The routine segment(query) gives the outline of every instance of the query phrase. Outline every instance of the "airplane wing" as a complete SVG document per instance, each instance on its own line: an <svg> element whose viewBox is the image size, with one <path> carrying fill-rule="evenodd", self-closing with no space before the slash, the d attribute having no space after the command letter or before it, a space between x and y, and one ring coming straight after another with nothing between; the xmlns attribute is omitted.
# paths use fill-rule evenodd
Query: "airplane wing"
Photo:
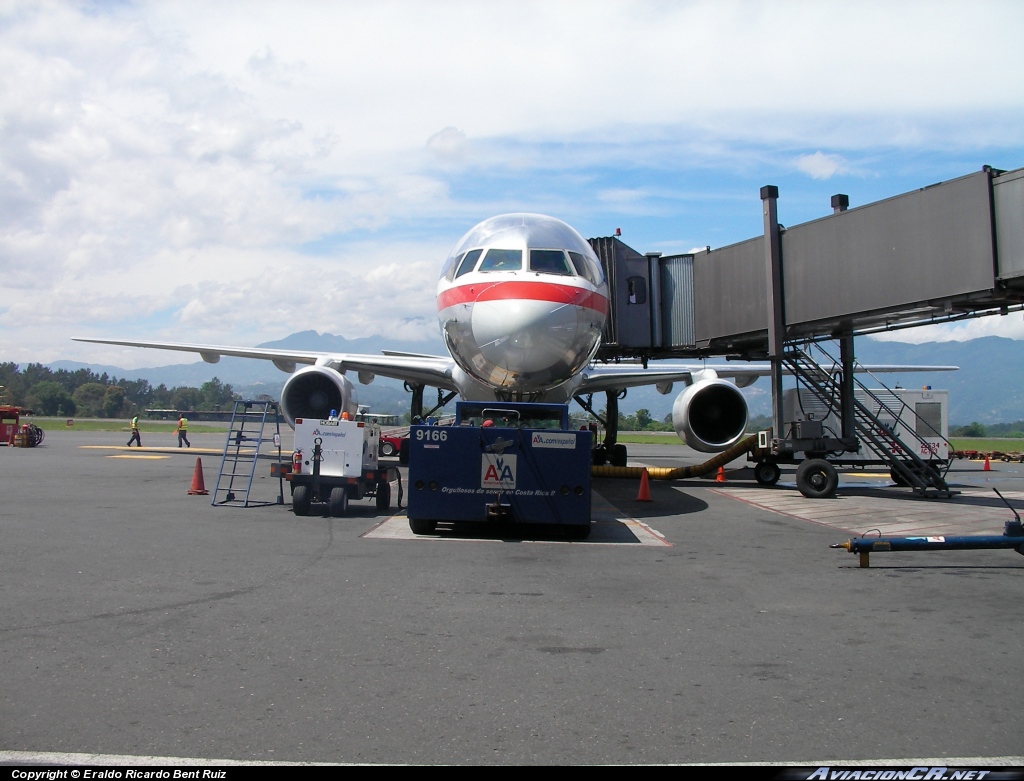
<svg viewBox="0 0 1024 781"><path fill-rule="evenodd" d="M677 365L646 369L634 365L622 364L610 364L606 365L592 365L583 371L581 382L576 394L586 394L605 391L611 391L631 387L664 384L668 386L675 382L691 383L698 372L702 370L702 366Z"/></svg>
<svg viewBox="0 0 1024 781"><path fill-rule="evenodd" d="M162 342L74 337L75 341L196 353L209 363L218 363L222 355L267 360L283 372L292 373L299 364L330 366L340 371L354 371L363 375L367 382L375 375L457 391L458 387L453 380L454 361L449 357L384 350L381 354L361 354ZM771 364L734 362L727 364L698 364L655 363L646 369L636 363L593 364L583 371L577 395L649 385L661 385L666 393L674 381L689 384L700 379L729 378L742 388L771 373ZM956 366L890 365L858 365L855 371L874 373L954 371ZM828 371L839 371L841 367L836 365Z"/></svg>
<svg viewBox="0 0 1024 781"><path fill-rule="evenodd" d="M585 394L640 386L655 385L669 386L675 382L691 383L704 378L726 378L735 380L737 387L747 387L760 377L771 376L771 365L766 363L733 364L652 364L647 370L636 364L594 364L583 371L583 379L576 393ZM959 370L956 366L895 365L865 365L857 364L854 370L858 373L888 373L954 371ZM841 366L836 364L830 368L821 367L830 373L841 371ZM791 374L788 370L784 369L784 373Z"/></svg>
<svg viewBox="0 0 1024 781"><path fill-rule="evenodd" d="M73 337L75 341L177 351L199 354L207 363L217 363L222 356L228 356L268 360L283 372L292 373L299 364L331 366L340 371L354 371L364 375L375 375L452 390L457 390L452 378L454 361L449 357L396 353L375 355L261 348L242 348L229 346Z"/></svg>

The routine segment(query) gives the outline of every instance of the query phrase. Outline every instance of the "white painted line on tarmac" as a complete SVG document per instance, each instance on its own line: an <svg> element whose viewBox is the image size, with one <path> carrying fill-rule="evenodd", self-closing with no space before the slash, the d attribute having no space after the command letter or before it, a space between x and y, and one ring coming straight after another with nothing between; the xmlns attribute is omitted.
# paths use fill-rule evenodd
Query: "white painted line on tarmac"
<svg viewBox="0 0 1024 781"><path fill-rule="evenodd" d="M396 766L388 763L363 763L248 760L82 753L0 751L0 763L5 765L106 766L282 766ZM826 767L842 768L853 767L946 767L953 768L976 767L1024 767L1024 756L1003 756L882 758L872 759L803 759L788 761L768 761L659 763L655 766L700 767L728 766L813 768Z"/></svg>
<svg viewBox="0 0 1024 781"><path fill-rule="evenodd" d="M523 543L589 545L634 545L660 547L671 546L664 535L646 523L626 515L597 493L592 493L592 523L589 538L582 540L566 540L554 538L550 539L523 539ZM439 534L421 535L412 534L407 517L403 513L391 516L362 536L370 539L409 540L443 542L504 542L501 536L455 536L442 529Z"/></svg>
<svg viewBox="0 0 1024 781"><path fill-rule="evenodd" d="M949 500L920 499L906 495L890 498L849 494L827 499L807 499L794 490L748 487L713 487L714 492L773 512L836 529L859 534L869 530L879 530L883 536L904 536L929 532L950 536L969 535L999 535L1003 533L1003 523L1010 518L1009 510L987 503L983 505L963 501L960 497ZM964 492L961 497L990 499L994 494L979 490ZM1022 492L1004 492L1007 499L1022 499Z"/></svg>
<svg viewBox="0 0 1024 781"><path fill-rule="evenodd" d="M192 757L180 757L54 752L0 751L0 764L6 765L105 766L189 766L194 767L217 766L272 766L276 765L299 766L358 766L365 763L338 763L250 760L215 759Z"/></svg>

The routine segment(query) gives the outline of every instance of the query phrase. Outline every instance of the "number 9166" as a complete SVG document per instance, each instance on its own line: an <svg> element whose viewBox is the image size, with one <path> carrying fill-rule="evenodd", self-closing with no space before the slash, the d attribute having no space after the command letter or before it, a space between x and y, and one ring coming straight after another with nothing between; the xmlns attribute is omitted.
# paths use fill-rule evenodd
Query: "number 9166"
<svg viewBox="0 0 1024 781"><path fill-rule="evenodd" d="M416 437L417 441L446 441L448 432L441 429L431 427L433 428L421 429L416 430Z"/></svg>

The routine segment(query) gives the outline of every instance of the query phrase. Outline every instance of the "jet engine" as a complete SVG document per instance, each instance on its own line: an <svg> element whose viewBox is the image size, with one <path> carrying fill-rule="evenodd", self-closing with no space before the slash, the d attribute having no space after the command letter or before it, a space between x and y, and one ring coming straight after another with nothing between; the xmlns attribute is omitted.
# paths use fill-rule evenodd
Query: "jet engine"
<svg viewBox="0 0 1024 781"><path fill-rule="evenodd" d="M354 386L346 377L334 369L318 366L309 366L295 372L286 382L281 392L282 412L289 425L294 427L295 418L327 418L333 409L339 416L346 411L353 415L357 412L357 402Z"/></svg>
<svg viewBox="0 0 1024 781"><path fill-rule="evenodd" d="M675 433L691 447L702 452L716 452L724 450L737 443L743 437L748 417L747 403L736 385L721 379L703 379L688 386L675 400L672 414Z"/></svg>

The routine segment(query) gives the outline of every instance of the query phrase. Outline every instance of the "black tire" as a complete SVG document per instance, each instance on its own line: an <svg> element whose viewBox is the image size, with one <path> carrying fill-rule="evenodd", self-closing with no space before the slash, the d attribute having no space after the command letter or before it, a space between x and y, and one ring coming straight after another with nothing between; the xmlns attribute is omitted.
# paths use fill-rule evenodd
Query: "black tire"
<svg viewBox="0 0 1024 781"><path fill-rule="evenodd" d="M302 485L294 487L292 494L293 504L293 513L298 516L307 516L309 512L311 501L308 486Z"/></svg>
<svg viewBox="0 0 1024 781"><path fill-rule="evenodd" d="M345 515L348 507L348 494L345 487L334 487L331 492L329 500L329 512L331 517L341 517Z"/></svg>
<svg viewBox="0 0 1024 781"><path fill-rule="evenodd" d="M592 466L604 466L607 462L607 453L603 444L599 444L592 450L591 457Z"/></svg>
<svg viewBox="0 0 1024 781"><path fill-rule="evenodd" d="M431 534L435 532L437 524L437 520L416 519L410 518L409 521L410 528L413 533L418 535Z"/></svg>
<svg viewBox="0 0 1024 781"><path fill-rule="evenodd" d="M381 456L388 457L393 457L396 451L393 444L389 441L385 441L381 443L380 452Z"/></svg>
<svg viewBox="0 0 1024 781"><path fill-rule="evenodd" d="M754 466L754 473L755 479L760 485L767 486L773 486L778 482L781 476L781 469L776 463L769 461L763 461Z"/></svg>
<svg viewBox="0 0 1024 781"><path fill-rule="evenodd" d="M610 450L609 459L612 466L621 467L625 467L627 464L627 447L623 444L617 443L611 446Z"/></svg>
<svg viewBox="0 0 1024 781"><path fill-rule="evenodd" d="M390 508L391 494L391 487L389 482L379 482L376 491L376 506L379 511L385 511Z"/></svg>
<svg viewBox="0 0 1024 781"><path fill-rule="evenodd" d="M894 467L890 469L890 478L895 485L903 487L909 486L910 484L906 478Z"/></svg>
<svg viewBox="0 0 1024 781"><path fill-rule="evenodd" d="M801 463L796 472L796 484L802 495L808 498L827 498L834 495L838 482L838 475L834 467L827 461L820 459L810 459Z"/></svg>

